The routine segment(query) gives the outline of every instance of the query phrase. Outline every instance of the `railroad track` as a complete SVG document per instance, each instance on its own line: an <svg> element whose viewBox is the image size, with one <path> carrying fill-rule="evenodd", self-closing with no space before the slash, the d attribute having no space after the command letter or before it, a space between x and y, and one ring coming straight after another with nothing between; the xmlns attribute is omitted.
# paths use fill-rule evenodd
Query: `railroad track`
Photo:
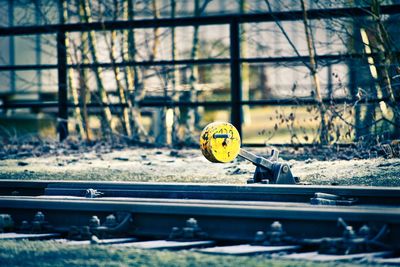
<svg viewBox="0 0 400 267"><path fill-rule="evenodd" d="M322 261L370 259L375 262L400 265L400 189L380 187L355 187L309 186L299 184L299 179L293 175L287 163L278 161L278 151L273 151L270 158L263 158L240 148L240 135L230 123L212 123L203 130L200 139L202 153L211 162L230 162L239 156L252 162L256 167L253 178L248 179L248 185L233 185L101 182L31 181L0 180L0 230L10 231L0 235L0 239L37 239L52 238L68 244L96 244L118 246L128 246L150 249L192 249L204 253L237 255L270 254L289 259L302 259Z"/></svg>
<svg viewBox="0 0 400 267"><path fill-rule="evenodd" d="M400 189L380 187L345 187L290 185L250 185L166 184L111 182L22 181L4 180L0 182L0 213L10 215L14 223L13 227L3 227L6 232L0 238L57 238L69 244L95 243L99 244L116 243L112 246L129 246L146 248L193 249L206 253L243 255L263 253L280 253L280 257L319 260L339 260L371 257L378 262L399 262L400 241Z"/></svg>

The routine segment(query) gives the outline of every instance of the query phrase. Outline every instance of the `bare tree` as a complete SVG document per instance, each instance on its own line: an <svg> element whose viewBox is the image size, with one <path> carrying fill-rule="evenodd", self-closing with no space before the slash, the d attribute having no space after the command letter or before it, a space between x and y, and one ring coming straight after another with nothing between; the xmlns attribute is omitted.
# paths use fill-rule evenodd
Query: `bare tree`
<svg viewBox="0 0 400 267"><path fill-rule="evenodd" d="M321 92L320 82L317 69L315 57L315 48L313 38L310 32L310 26L308 22L306 6L304 0L301 0L301 5L303 13L303 20L306 39L310 62L309 67L310 72L314 85L314 96L317 101L321 119L320 132L320 140L321 144L328 144L328 131L327 127L325 114L326 112L326 108L323 102Z"/></svg>
<svg viewBox="0 0 400 267"><path fill-rule="evenodd" d="M377 77L379 77L378 96L388 99L386 102L381 101L379 104L382 112L388 121L393 123L398 138L400 135L400 109L396 99L396 97L392 82L392 78L390 74L390 70L394 64L394 66L399 66L400 57L396 47L385 26L380 12L380 1L376 0L371 0L371 7L372 13L371 15L374 22L373 28L374 30L374 42L373 46L377 52L376 62L375 64L377 72ZM386 104L392 108L393 115L393 119L388 119L387 109Z"/></svg>
<svg viewBox="0 0 400 267"><path fill-rule="evenodd" d="M242 81L241 87L242 89L242 100L249 100L250 94L250 67L248 63L243 63L241 68L242 72L242 77L241 75ZM248 50L246 38L246 34L244 25L241 25L240 42L240 53L241 58L246 58L247 56L247 50ZM251 117L250 110L249 106L243 106L243 121L245 125L250 125L251 123ZM239 13L242 14L246 13L248 4L246 0L240 0L239 3Z"/></svg>
<svg viewBox="0 0 400 267"><path fill-rule="evenodd" d="M129 111L126 106L129 100L127 99L126 94L122 81L123 80L122 73L119 67L116 67L115 65L117 54L115 42L117 39L117 31L111 31L110 40L107 44L108 45L109 55L111 61L114 65L113 70L116 82L119 99L122 106L122 117L121 121L123 126L124 132L128 137L132 137L132 131L130 123L131 123L131 119L129 115ZM117 0L113 0L114 6L113 19L117 21L119 5Z"/></svg>
<svg viewBox="0 0 400 267"><path fill-rule="evenodd" d="M109 107L109 102L107 93L104 87L102 78L103 72L102 68L98 67L95 71L96 84L97 86L99 97L99 102L102 107L103 113L102 125L103 129L103 134L112 136L112 116L111 111ZM88 42L89 49L91 57L94 63L98 63L98 59L96 47L96 37L94 31L89 31L88 38L87 40L82 40ZM80 0L80 13L84 22L88 23L92 23L91 9L90 4L88 0Z"/></svg>
<svg viewBox="0 0 400 267"><path fill-rule="evenodd" d="M171 135L173 144L177 144L181 141L179 135L179 108L174 107L173 110L173 122ZM172 88L172 94L171 98L175 101L177 100L177 88L180 83L180 75L179 68L173 65L173 69L170 73L170 77ZM176 32L175 27L171 27L171 57L174 62L177 58L177 47ZM176 6L177 4L175 0L170 0L171 10L171 18L175 18L176 14Z"/></svg>
<svg viewBox="0 0 400 267"><path fill-rule="evenodd" d="M75 104L74 112L75 120L77 127L78 133L83 139L87 140L88 138L87 131L85 131L85 129L81 112L81 109L79 105L79 96L77 88L75 85L75 73L73 69L69 67L68 74L68 81L69 87L73 100L74 106ZM71 56L73 48L70 44L74 40L71 40L70 36L67 36L66 40L67 56L67 64L71 64L72 62L72 58ZM64 21L68 21L68 5L66 1L63 1L63 11Z"/></svg>
<svg viewBox="0 0 400 267"><path fill-rule="evenodd" d="M183 121L185 121L185 142L189 144L195 142L192 135L195 129L195 124L196 118L195 109L191 108L181 109L181 116L183 117ZM190 70L189 83L189 91L184 93L182 97L183 101L195 102L197 99L196 82L198 82L199 71L197 64L192 64L189 69ZM190 55L190 59L198 59L199 53L199 26L195 25L194 28L192 43L192 47ZM194 16L197 17L201 16L207 6L212 0L206 0L201 4L200 0L194 0Z"/></svg>
<svg viewBox="0 0 400 267"><path fill-rule="evenodd" d="M137 66L127 67L125 75L126 81L126 85L128 89L129 95L129 99L128 104L131 115L132 133L132 138L139 140L147 137L147 133L142 124L142 121L140 109L138 105L138 102L144 93L139 83L140 79L139 74L140 74ZM124 37L121 42L122 44L123 52L122 52L124 60L130 62L134 62L136 58L137 48L136 50L135 32L133 28L129 30L124 30ZM123 10L125 19L130 20L134 20L134 7L133 0L125 0Z"/></svg>

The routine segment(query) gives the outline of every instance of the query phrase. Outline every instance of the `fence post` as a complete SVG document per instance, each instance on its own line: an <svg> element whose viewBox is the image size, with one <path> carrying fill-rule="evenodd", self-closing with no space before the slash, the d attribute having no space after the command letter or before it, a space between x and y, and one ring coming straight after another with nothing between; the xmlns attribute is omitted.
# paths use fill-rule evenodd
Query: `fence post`
<svg viewBox="0 0 400 267"><path fill-rule="evenodd" d="M62 141L68 136L68 105L67 82L67 65L66 34L64 30L59 30L57 33L57 59L58 81L58 126L59 140ZM59 14L60 24L64 24L63 0L59 0Z"/></svg>
<svg viewBox="0 0 400 267"><path fill-rule="evenodd" d="M242 134L242 116L243 118L242 110L242 106L241 102L242 100L241 77L240 47L240 40L239 21L235 18L233 18L230 23L230 74L231 96L231 120L232 124L236 127L240 135Z"/></svg>
<svg viewBox="0 0 400 267"><path fill-rule="evenodd" d="M9 38L9 65L14 67L15 63L15 40L14 35L10 35ZM8 22L10 27L14 27L14 4L13 0L8 0ZM16 91L16 74L14 70L11 70L10 75L10 88L13 93Z"/></svg>

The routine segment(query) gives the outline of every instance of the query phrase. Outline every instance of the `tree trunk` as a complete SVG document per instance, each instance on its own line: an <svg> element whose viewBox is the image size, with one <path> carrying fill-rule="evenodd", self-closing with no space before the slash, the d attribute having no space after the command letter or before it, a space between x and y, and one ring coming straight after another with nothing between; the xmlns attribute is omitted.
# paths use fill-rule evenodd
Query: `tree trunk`
<svg viewBox="0 0 400 267"><path fill-rule="evenodd" d="M122 81L120 68L115 66L116 58L117 57L116 53L117 53L115 45L115 41L117 38L117 31L111 31L110 44L108 48L110 53L110 59L113 65L113 70L116 81L117 89L118 94L120 102L122 105L122 116L121 121L125 135L131 138L132 134L130 122L129 111L127 107L126 108L127 103L127 99L125 93L124 86L122 85ZM114 0L114 12L113 19L116 20L118 19L118 1Z"/></svg>
<svg viewBox="0 0 400 267"><path fill-rule="evenodd" d="M321 119L320 132L319 142L324 145L328 143L328 131L326 123L325 112L326 114L326 108L323 102L321 92L319 77L317 72L315 56L313 39L310 33L309 28L306 8L304 0L301 0L301 4L303 15L303 21L305 32L310 61L310 70L312 78L314 85L314 97L317 102L320 115Z"/></svg>
<svg viewBox="0 0 400 267"><path fill-rule="evenodd" d="M185 123L185 132L184 136L185 140L184 140L188 145L194 141L192 136L195 130L195 124L196 116L194 108L187 107L187 108L182 109L181 114L183 115L183 119ZM185 91L183 94L183 101L192 102L196 101L196 83L198 83L198 66L195 64L190 65L189 87L189 91ZM194 26L194 30L193 34L191 56L189 57L193 60L198 59L199 37L199 26ZM200 0L194 0L194 16L196 17L200 16Z"/></svg>
<svg viewBox="0 0 400 267"><path fill-rule="evenodd" d="M84 125L86 133L88 137L88 141L92 139L92 134L91 130L89 126L89 118L88 114L87 103L92 100L91 99L90 89L87 84L88 78L88 73L87 69L78 68L80 88L80 96L82 105L83 117ZM88 33L86 32L82 32L81 35L82 44L81 48L81 52L82 60L83 64L87 64L89 63L89 59L87 55L89 54L89 48L87 40L88 40Z"/></svg>
<svg viewBox="0 0 400 267"><path fill-rule="evenodd" d="M180 139L178 134L179 130L179 108L175 107L173 109L173 117L172 130L171 134L172 144L176 144L180 142ZM180 80L180 75L179 70L174 64L173 69L174 70L170 73L171 77L172 91L172 100L174 101L178 100L177 97L177 86L179 86ZM177 51L176 38L175 27L172 27L171 30L171 57L173 61L177 59ZM171 0L170 2L171 6L171 19L175 18L176 14L176 2L175 0Z"/></svg>
<svg viewBox="0 0 400 267"><path fill-rule="evenodd" d="M357 103L354 108L355 112L354 113L355 127L354 131L356 140L358 140L369 132L369 127L367 127L367 123L368 125L372 119L369 115L371 112L371 108L375 109L375 105L366 105L363 110L361 104ZM349 84L351 96L354 102L360 98L358 86L359 81L363 80L363 73L360 73L357 69L357 62L355 58L349 62L349 67L350 71L349 76ZM362 42L360 38L360 26L362 22L366 18L353 18L352 25L352 30L353 38L350 39L349 43L353 53L358 53L362 51ZM359 0L355 0L354 3L356 5L360 5ZM369 120L365 120L368 118L369 116ZM364 120L361 118L365 118Z"/></svg>
<svg viewBox="0 0 400 267"><path fill-rule="evenodd" d="M382 20L380 12L380 2L377 0L372 0L371 5L372 15L374 19L374 23L376 42L374 45L378 51L378 55L376 61L376 66L378 73L379 77L379 81L382 92L383 97L387 98L387 103L391 108L393 112L393 116L392 120L388 119L388 115L386 116L388 120L394 122L394 135L399 138L400 134L400 109L396 101L395 92L394 92L390 75L390 70L391 66L398 64L398 57L396 54L396 49L393 49L392 42L388 33L387 32ZM385 108L383 102L380 102L381 109L385 110Z"/></svg>
<svg viewBox="0 0 400 267"><path fill-rule="evenodd" d="M73 102L75 106L74 111L75 123L78 134L83 139L87 140L87 136L86 136L82 119L81 110L79 106L79 97L77 89L74 82L75 82L75 74L73 69L69 67L68 72L68 81L71 94L73 98ZM70 44L70 39L67 33L67 37L65 43L67 51L67 64L72 64L72 59L71 55L73 50ZM64 21L68 21L68 3L65 1L63 1L64 9L63 7L64 13L63 11Z"/></svg>
<svg viewBox="0 0 400 267"><path fill-rule="evenodd" d="M112 136L112 116L111 111L109 107L109 102L107 94L102 81L102 67L97 67L95 73L96 83L99 95L99 102L102 107L103 115L102 126L103 124L103 134L107 135ZM88 39L87 39L91 57L94 63L98 63L97 57L95 31L90 31L88 35ZM80 3L81 9L80 7L80 12L83 16L84 22L88 23L92 23L90 6L88 0L81 0Z"/></svg>
<svg viewBox="0 0 400 267"><path fill-rule="evenodd" d="M166 107L159 107L157 113L158 111L158 121L155 126L158 128L155 138L156 143L162 144L166 144L169 139L167 135L166 114ZM157 57L158 53L159 41L159 28L153 28L153 41L152 52L150 56L150 61L154 61ZM157 5L157 0L152 0L152 10L154 19L158 19L160 15ZM164 98L168 97L167 90L167 79L163 82ZM162 73L159 77L162 78Z"/></svg>
<svg viewBox="0 0 400 267"><path fill-rule="evenodd" d="M242 88L242 100L246 101L250 99L250 65L247 63L243 63L242 66ZM240 24L240 30L241 28L240 37L241 35L240 42L241 58L246 58L247 56L247 48L246 35L245 28L243 24ZM251 124L251 120L250 107L248 106L242 106L243 112L243 122L246 126ZM247 8L247 1L245 0L240 0L239 6L239 10L240 14L244 14L246 12Z"/></svg>
<svg viewBox="0 0 400 267"><path fill-rule="evenodd" d="M147 133L142 124L142 120L141 116L140 109L137 102L141 91L139 81L139 71L137 65L132 67L126 67L126 75L125 73L126 82L129 94L128 101L127 101L131 115L132 135L132 139L140 140L147 137ZM136 50L134 29L130 30L124 30L124 38L122 41L123 57L124 61L132 62L135 61ZM134 20L134 6L132 0L125 0L124 5L124 18L128 20Z"/></svg>

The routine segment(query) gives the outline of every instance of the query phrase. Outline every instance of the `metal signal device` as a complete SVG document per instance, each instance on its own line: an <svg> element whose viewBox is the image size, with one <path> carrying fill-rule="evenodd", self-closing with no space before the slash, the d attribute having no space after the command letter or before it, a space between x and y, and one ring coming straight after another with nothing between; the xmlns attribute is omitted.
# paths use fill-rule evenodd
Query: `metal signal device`
<svg viewBox="0 0 400 267"><path fill-rule="evenodd" d="M233 161L238 156L252 162L256 167L256 168L253 178L248 179L247 183L281 184L296 184L299 182L297 177L293 176L289 166L287 163L278 162L279 151L273 149L271 155L268 159L254 154L242 148L241 147L241 138L236 128L232 124L225 122L215 122L206 126L203 130L200 136L200 144L201 150L206 159L214 163L225 163Z"/></svg>

